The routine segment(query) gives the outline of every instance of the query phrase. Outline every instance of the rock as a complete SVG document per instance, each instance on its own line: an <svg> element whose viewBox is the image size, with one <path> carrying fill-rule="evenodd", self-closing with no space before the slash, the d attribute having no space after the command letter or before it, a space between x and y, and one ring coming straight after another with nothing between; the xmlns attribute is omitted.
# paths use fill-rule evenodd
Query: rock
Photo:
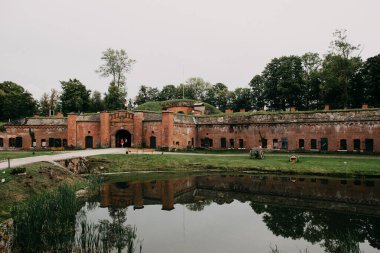
<svg viewBox="0 0 380 253"><path fill-rule="evenodd" d="M77 198L80 198L88 196L89 194L88 190L84 189L80 189L82 190L78 190L75 194Z"/></svg>

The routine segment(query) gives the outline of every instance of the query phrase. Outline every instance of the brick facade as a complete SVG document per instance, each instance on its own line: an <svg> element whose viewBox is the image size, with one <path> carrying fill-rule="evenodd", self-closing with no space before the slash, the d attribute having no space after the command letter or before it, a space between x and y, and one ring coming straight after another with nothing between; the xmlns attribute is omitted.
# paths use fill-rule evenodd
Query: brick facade
<svg viewBox="0 0 380 253"><path fill-rule="evenodd" d="M204 147L214 149L247 149L260 146L268 149L289 151L298 150L312 151L367 152L380 153L380 109L302 112L297 111L273 113L234 113L218 115L189 115L176 113L176 109L172 109L160 113L139 111L133 112L122 111L112 112L103 112L96 114L70 114L66 117L37 118L27 118L5 126L5 131L0 133L0 149L18 148L22 149L37 148L60 148L64 146L81 148L132 147L142 147L178 149L197 147ZM177 109L183 112L189 112L181 106Z"/></svg>

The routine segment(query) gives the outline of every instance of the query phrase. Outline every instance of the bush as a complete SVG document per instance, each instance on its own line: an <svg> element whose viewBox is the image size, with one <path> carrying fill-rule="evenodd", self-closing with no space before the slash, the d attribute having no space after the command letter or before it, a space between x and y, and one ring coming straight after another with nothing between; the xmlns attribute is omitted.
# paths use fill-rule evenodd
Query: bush
<svg viewBox="0 0 380 253"><path fill-rule="evenodd" d="M26 168L22 167L16 167L18 168L13 168L10 173L11 175L15 175L24 173L26 172Z"/></svg>

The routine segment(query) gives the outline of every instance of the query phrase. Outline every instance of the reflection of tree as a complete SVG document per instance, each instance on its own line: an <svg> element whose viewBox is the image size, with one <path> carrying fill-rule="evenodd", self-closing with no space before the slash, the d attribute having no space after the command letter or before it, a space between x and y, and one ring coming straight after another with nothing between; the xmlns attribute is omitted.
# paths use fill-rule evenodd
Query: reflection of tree
<svg viewBox="0 0 380 253"><path fill-rule="evenodd" d="M80 235L78 235L76 248L84 252L110 252L115 249L119 252L126 248L128 253L132 253L135 252L136 245L136 228L125 224L127 220L126 215L127 208L121 209L110 207L109 210L109 214L111 218L111 221L107 220L100 220L98 224L89 223L85 217L82 217L79 223L80 227Z"/></svg>
<svg viewBox="0 0 380 253"><path fill-rule="evenodd" d="M313 210L304 210L297 208L272 206L251 202L251 206L254 211L259 214L263 214L263 220L269 229L277 236L289 237L293 239L303 238L312 243L319 243L324 247L326 252L360 252L359 243L368 240L371 246L380 249L378 236L380 231L380 218L365 218L350 214L344 214Z"/></svg>
<svg viewBox="0 0 380 253"><path fill-rule="evenodd" d="M204 210L205 207L210 205L213 201L209 199L203 199L205 200L201 200L191 203L184 205L191 211L200 211Z"/></svg>

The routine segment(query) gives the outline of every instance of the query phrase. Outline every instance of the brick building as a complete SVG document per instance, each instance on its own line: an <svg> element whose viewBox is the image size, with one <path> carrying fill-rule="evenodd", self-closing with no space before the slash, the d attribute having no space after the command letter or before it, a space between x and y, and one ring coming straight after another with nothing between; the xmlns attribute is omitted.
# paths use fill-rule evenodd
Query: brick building
<svg viewBox="0 0 380 253"><path fill-rule="evenodd" d="M274 150L287 150L361 152L380 153L380 109L364 109L332 111L328 110L320 111L307 111L303 112L292 110L288 112L244 112L213 115L204 115L204 108L200 103L189 106L172 106L161 112L135 111L131 112L127 111L105 112L90 114L70 114L66 117L54 117L44 118L38 117L28 118L5 125L5 131L0 132L0 149L18 148L22 149L37 148L60 148L65 146L70 147L85 148L128 147L171 148L182 149L192 147L204 147L214 149L248 149L259 146Z"/></svg>

